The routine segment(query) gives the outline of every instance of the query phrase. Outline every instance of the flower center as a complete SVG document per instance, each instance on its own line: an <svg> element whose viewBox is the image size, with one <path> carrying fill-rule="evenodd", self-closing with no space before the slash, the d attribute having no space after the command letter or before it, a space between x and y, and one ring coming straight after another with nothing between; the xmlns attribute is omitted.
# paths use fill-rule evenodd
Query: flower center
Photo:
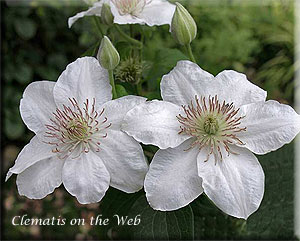
<svg viewBox="0 0 300 241"><path fill-rule="evenodd" d="M144 7L152 1L153 0L112 0L112 1L118 10L119 14L121 15L125 15L129 14L135 17L139 17L137 16L143 11Z"/></svg>
<svg viewBox="0 0 300 241"><path fill-rule="evenodd" d="M55 146L52 151L58 154L59 158L63 159L69 156L75 158L81 155L81 153L87 153L91 150L97 152L101 151L99 147L101 143L100 140L107 137L107 133L105 133L105 129L109 128L112 124L107 124L108 119L106 117L102 117L104 109L98 113L95 109L95 98L90 105L88 98L84 103L84 107L80 108L75 98L69 98L71 105L66 107L64 104L62 109L57 108L53 115L54 118L50 119L51 124L46 124L47 131L46 132L45 137L51 139L45 143Z"/></svg>
<svg viewBox="0 0 300 241"><path fill-rule="evenodd" d="M208 160L210 155L213 154L215 158L215 163L218 160L223 160L222 150L224 149L228 154L237 154L230 150L230 144L237 144L244 145L244 143L235 135L242 131L246 131L246 127L240 127L241 121L245 116L237 117L238 109L235 108L233 103L229 104L223 101L223 103L218 100L217 96L209 98L207 102L204 96L199 99L195 95L195 102L191 101L189 105L185 106L182 106L185 114L185 116L179 114L177 118L181 125L179 134L186 134L195 137L195 140L187 150L191 149L198 145L200 150L205 147L208 148L208 153L206 161Z"/></svg>
<svg viewBox="0 0 300 241"><path fill-rule="evenodd" d="M216 132L217 132L219 128L218 121L215 117L211 116L208 116L204 121L204 131L208 134L216 134Z"/></svg>

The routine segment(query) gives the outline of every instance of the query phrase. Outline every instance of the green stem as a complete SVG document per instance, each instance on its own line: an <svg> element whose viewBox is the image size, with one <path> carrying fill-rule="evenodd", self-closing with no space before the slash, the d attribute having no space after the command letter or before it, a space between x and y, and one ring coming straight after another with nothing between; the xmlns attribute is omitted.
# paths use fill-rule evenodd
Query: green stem
<svg viewBox="0 0 300 241"><path fill-rule="evenodd" d="M191 46L190 44L187 44L186 47L189 57L192 62L196 63L196 61L192 51Z"/></svg>
<svg viewBox="0 0 300 241"><path fill-rule="evenodd" d="M137 95L139 96L143 96L142 93L142 83L143 83L141 79L140 82L136 85Z"/></svg>
<svg viewBox="0 0 300 241"><path fill-rule="evenodd" d="M116 99L118 97L117 94L114 81L113 70L108 70L110 83L112 87L113 100L114 99Z"/></svg>
<svg viewBox="0 0 300 241"><path fill-rule="evenodd" d="M101 36L102 39L104 37L104 33L103 33L102 29L98 20L98 17L94 16L93 17L94 21L97 28Z"/></svg>
<svg viewBox="0 0 300 241"><path fill-rule="evenodd" d="M130 37L134 39L134 36L133 33L134 35L133 24L130 24L129 26L130 30Z"/></svg>
<svg viewBox="0 0 300 241"><path fill-rule="evenodd" d="M115 24L115 27L118 32L124 39L133 45L134 45L138 48L142 48L142 43L139 41L130 37L130 36L123 32L119 26Z"/></svg>

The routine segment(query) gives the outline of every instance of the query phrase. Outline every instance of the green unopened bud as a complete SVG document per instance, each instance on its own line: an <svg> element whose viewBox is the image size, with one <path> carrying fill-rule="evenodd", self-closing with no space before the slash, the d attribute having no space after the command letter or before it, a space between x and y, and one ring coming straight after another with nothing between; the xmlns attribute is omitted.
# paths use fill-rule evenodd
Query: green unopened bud
<svg viewBox="0 0 300 241"><path fill-rule="evenodd" d="M104 37L101 42L101 43L97 56L97 58L103 68L110 70L113 70L118 65L120 61L120 57L118 52L111 42L109 38L106 36L104 36Z"/></svg>
<svg viewBox="0 0 300 241"><path fill-rule="evenodd" d="M114 17L111 11L111 7L107 4L105 2L102 6L101 13L101 17L102 23L103 23L107 25L112 25L114 20Z"/></svg>
<svg viewBox="0 0 300 241"><path fill-rule="evenodd" d="M190 44L195 38L197 34L197 26L194 20L190 14L180 3L176 2L176 6L177 6L172 20L171 27L171 32L176 41L178 41L179 44L184 45Z"/></svg>

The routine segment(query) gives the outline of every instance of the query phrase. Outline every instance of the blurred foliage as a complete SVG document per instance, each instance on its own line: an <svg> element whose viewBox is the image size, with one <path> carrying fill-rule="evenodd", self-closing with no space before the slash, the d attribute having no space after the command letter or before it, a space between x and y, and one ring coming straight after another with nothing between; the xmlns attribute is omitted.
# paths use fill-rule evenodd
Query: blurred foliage
<svg viewBox="0 0 300 241"><path fill-rule="evenodd" d="M5 239L176 239L252 239L293 239L293 145L291 144L274 153L259 157L265 172L266 180L265 195L260 209L245 222L225 215L219 210L203 195L188 206L175 212L164 213L155 211L148 206L143 191L133 194L126 194L111 187L100 204L79 205L76 200L61 187L44 199L34 201L18 196L15 184L15 178L11 178L4 186L4 209L3 234ZM207 71L216 74L224 69L232 69L246 73L250 80L268 91L268 98L291 104L293 103L294 52L294 39L293 4L289 1L284 3L274 2L267 6L240 4L233 5L228 1L224 1L220 4L203 4L204 1L181 1L188 8L198 25L198 35L192 46L198 64ZM1 78L3 89L3 124L2 143L4 150L4 171L1 178L13 163L18 152L29 140L32 136L21 120L18 107L25 87L33 81L48 80L56 80L67 64L82 56L96 56L101 38L93 18L87 17L78 21L70 30L67 26L67 18L85 8L78 6L61 6L53 3L50 7L41 6L29 7L9 7L1 1L2 13L1 17L2 41L1 50L3 69ZM168 26L152 27L136 25L132 27L122 26L123 30L145 43L143 51L139 52L123 40L112 30L100 24L106 34L112 39L120 54L123 61L133 56L143 57L145 67L138 86L118 81L116 86L119 95L135 94L137 90L149 99L160 98L159 86L161 77L172 69L179 60L188 59L184 49L177 45L170 34ZM68 224L61 226L12 226L11 217L24 214L33 217L43 218L60 216L69 220L75 217L88 219L92 216L102 215L113 220L108 226L72 226ZM142 213L141 224L137 226L117 226L114 214L133 216ZM151 146L142 146L150 160L157 148Z"/></svg>

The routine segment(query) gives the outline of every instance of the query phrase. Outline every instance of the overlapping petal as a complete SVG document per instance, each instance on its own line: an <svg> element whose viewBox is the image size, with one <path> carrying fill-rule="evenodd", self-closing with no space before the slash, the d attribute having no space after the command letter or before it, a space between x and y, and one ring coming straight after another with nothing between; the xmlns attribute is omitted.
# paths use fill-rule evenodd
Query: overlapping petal
<svg viewBox="0 0 300 241"><path fill-rule="evenodd" d="M54 156L55 155L52 151L51 146L40 141L37 136L34 136L31 140L22 150L19 154L15 162L14 166L10 168L8 172L6 178L6 182L12 174L18 174L23 172L24 170L38 162L42 160L47 159Z"/></svg>
<svg viewBox="0 0 300 241"><path fill-rule="evenodd" d="M146 98L138 96L126 96L106 102L102 107L101 105L101 109L104 108L104 116L107 117L108 121L111 125L110 129L119 130L121 126L123 119L128 111L137 106L140 104L144 103L146 100Z"/></svg>
<svg viewBox="0 0 300 241"><path fill-rule="evenodd" d="M236 107L247 104L256 102L265 101L266 97L266 92L260 88L248 81L245 75L234 71L223 71L215 77L209 73L203 70L196 64L189 61L179 61L174 69L168 74L163 77L161 83L161 92L163 100L171 102L178 105L185 105L190 103L190 101L195 99L195 95L205 97L213 96L217 95L219 100L229 103L233 102Z"/></svg>
<svg viewBox="0 0 300 241"><path fill-rule="evenodd" d="M242 125L248 129L244 132L240 132L238 136L245 144L244 146L256 154L264 154L275 150L292 141L299 132L300 130L300 116L296 113L292 107L275 101L271 100L270 101L258 103L242 106L241 110L241 115L246 117L242 121Z"/></svg>
<svg viewBox="0 0 300 241"><path fill-rule="evenodd" d="M199 196L203 192L202 185L202 181L197 172L197 161L198 149L196 148L186 151L191 143L191 140L188 140L176 148L169 148L165 150L159 150L155 155L150 165L149 171L146 176L145 181L145 188L147 200L152 208L163 211L169 211L178 209L187 205Z"/></svg>
<svg viewBox="0 0 300 241"><path fill-rule="evenodd" d="M28 85L23 94L23 98L21 99L20 106L20 110L21 116L24 122L31 131L38 135L42 137L45 133L46 128L44 124L49 124L52 113L56 109L56 105L53 96L53 90L56 82L46 81L37 81L39 82L34 82Z"/></svg>
<svg viewBox="0 0 300 241"><path fill-rule="evenodd" d="M228 156L224 155L224 159L215 163L214 159L212 154L209 160L205 162L208 153L201 151L197 157L198 173L203 180L203 186L205 194L225 213L238 218L247 219L251 214L257 210L262 200L264 192L264 172L255 155L245 148L241 148L236 146L230 146L231 150L237 154L232 154Z"/></svg>
<svg viewBox="0 0 300 241"><path fill-rule="evenodd" d="M87 99L92 102L94 97L96 100L96 109L98 110L102 104L112 99L112 88L108 80L108 71L101 67L97 59L92 57L82 57L71 63L67 67L60 76L54 88L54 99L58 106L65 104L66 106L70 106L69 98L75 98L82 109Z"/></svg>
<svg viewBox="0 0 300 241"><path fill-rule="evenodd" d="M137 140L145 144L152 144L156 145L162 149L165 149L169 147L176 147L184 141L188 139L188 136L184 135L179 135L178 133L180 130L180 124L176 117L182 112L182 108L169 102L155 100L150 102L139 105L128 112L125 117L123 124L121 128L128 134L133 137Z"/></svg>
<svg viewBox="0 0 300 241"><path fill-rule="evenodd" d="M107 136L104 141L100 145L100 150L97 154L101 159L104 162L105 166L110 174L110 184L111 186L128 193L138 192L143 187L145 175L148 170L148 164L145 158L142 147L134 139L123 132L109 129L107 132Z"/></svg>
<svg viewBox="0 0 300 241"><path fill-rule="evenodd" d="M70 158L66 160L64 165L62 175L63 183L66 189L69 193L77 198L78 202L82 204L95 203L100 201L104 197L105 193L109 186L110 180L110 175L100 157L91 151L81 155L75 159Z"/></svg>
<svg viewBox="0 0 300 241"><path fill-rule="evenodd" d="M62 182L62 169L64 161L59 159L55 157L44 159L32 165L22 172L17 176L17 183L18 191L20 195L24 195L31 199L39 199L43 198L54 191L55 188L60 186Z"/></svg>

